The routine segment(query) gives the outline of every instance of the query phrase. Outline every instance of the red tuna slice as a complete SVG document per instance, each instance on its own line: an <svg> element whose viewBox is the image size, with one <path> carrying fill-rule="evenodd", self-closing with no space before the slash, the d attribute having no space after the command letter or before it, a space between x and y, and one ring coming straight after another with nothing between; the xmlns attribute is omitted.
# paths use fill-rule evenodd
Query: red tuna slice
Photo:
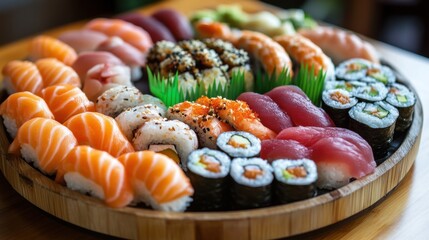
<svg viewBox="0 0 429 240"><path fill-rule="evenodd" d="M237 99L246 102L249 106L258 116L262 124L270 129L278 134L281 130L294 126L289 116L280 109L279 107L270 97L256 93L250 92L247 92L240 94Z"/></svg>
<svg viewBox="0 0 429 240"><path fill-rule="evenodd" d="M331 127L335 126L333 122L323 109L316 107L302 91L302 90L295 86L283 86L275 88L266 94L268 96L288 115L289 115L294 125L301 126L310 126L327 127Z"/></svg>
<svg viewBox="0 0 429 240"><path fill-rule="evenodd" d="M321 139L311 147L312 151L311 158L317 165L319 177L317 185L322 188L338 188L343 186L353 179L359 179L374 172L376 165L372 155L372 150L369 155L368 152L363 152L361 149L351 142L339 137L330 137Z"/></svg>
<svg viewBox="0 0 429 240"><path fill-rule="evenodd" d="M261 148L260 157L270 162L277 159L293 159L310 158L311 151L307 148L298 142L293 140L281 140L274 139L270 140L264 140L261 144Z"/></svg>
<svg viewBox="0 0 429 240"><path fill-rule="evenodd" d="M351 142L356 146L364 153L372 156L372 150L368 143L358 134L350 130L342 128L332 127L323 128L321 127L294 127L285 129L279 133L276 137L276 139L294 140L298 142L307 147L311 147L321 139L331 137L339 137Z"/></svg>

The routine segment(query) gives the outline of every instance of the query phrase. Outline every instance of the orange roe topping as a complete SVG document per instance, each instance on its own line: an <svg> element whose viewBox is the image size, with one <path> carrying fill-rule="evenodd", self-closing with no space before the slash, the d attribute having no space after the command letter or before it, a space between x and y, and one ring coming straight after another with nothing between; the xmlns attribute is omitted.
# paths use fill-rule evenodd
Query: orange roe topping
<svg viewBox="0 0 429 240"><path fill-rule="evenodd" d="M332 93L331 92L330 97L331 99L341 103L341 104L345 104L350 103L350 99L349 97L342 94L338 91L336 91Z"/></svg>

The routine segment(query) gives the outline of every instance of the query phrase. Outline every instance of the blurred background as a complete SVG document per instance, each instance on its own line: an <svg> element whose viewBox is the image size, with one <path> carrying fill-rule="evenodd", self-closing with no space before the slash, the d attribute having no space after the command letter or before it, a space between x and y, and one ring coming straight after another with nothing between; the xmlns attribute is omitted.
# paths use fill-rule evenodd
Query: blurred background
<svg viewBox="0 0 429 240"><path fill-rule="evenodd" d="M419 0L350 0L346 1L338 0L263 0L264 2L284 8L302 8L314 18L343 27L373 38L429 58L429 1ZM0 46L15 40L35 34L45 30L80 20L88 19L101 16L109 16L155 2L157 0L0 0Z"/></svg>

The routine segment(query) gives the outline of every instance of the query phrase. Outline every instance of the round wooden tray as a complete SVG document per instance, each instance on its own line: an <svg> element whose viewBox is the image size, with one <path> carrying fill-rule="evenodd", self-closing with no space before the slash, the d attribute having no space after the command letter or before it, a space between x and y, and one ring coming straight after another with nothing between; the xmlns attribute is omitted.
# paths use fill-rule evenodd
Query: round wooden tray
<svg viewBox="0 0 429 240"><path fill-rule="evenodd" d="M21 159L7 154L9 142L2 124L0 128L1 170L6 178L15 190L34 205L59 218L78 226L109 235L130 239L259 239L276 238L290 236L310 231L335 223L351 216L369 207L388 194L405 176L414 162L419 148L423 116L421 103L417 96L413 123L396 151L391 154L382 164L377 167L374 173L341 188L304 201L253 210L233 211L209 213L170 213L130 207L119 209L110 208L97 199L78 193L56 183L51 179L38 171Z"/></svg>

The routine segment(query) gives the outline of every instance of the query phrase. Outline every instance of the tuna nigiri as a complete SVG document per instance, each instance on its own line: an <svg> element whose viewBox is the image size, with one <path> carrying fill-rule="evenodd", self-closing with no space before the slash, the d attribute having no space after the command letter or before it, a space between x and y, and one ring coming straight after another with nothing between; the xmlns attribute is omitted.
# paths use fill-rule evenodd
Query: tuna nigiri
<svg viewBox="0 0 429 240"><path fill-rule="evenodd" d="M57 84L69 84L81 88L81 81L79 77L75 71L70 67L66 65L60 61L54 58L44 58L36 61L36 65L43 79L44 87L46 87Z"/></svg>
<svg viewBox="0 0 429 240"><path fill-rule="evenodd" d="M88 145L94 148L105 151L115 157L125 153L134 151L134 148L121 131L114 119L100 113L92 112L85 112L76 115L68 119L64 124L64 125L72 131L80 145Z"/></svg>
<svg viewBox="0 0 429 240"><path fill-rule="evenodd" d="M80 79L84 80L87 75L88 71L95 66L99 64L110 64L114 66L119 65L123 65L123 62L121 60L111 53L102 51L91 51L87 52L83 52L79 54L76 60L72 66L72 67L76 72L80 78Z"/></svg>
<svg viewBox="0 0 429 240"><path fill-rule="evenodd" d="M41 95L46 102L53 113L55 117L55 119L61 123L65 122L70 117L83 112L91 111L95 111L95 107L93 102L89 101L85 94L84 94L80 88L66 84L61 85L55 85L42 89Z"/></svg>
<svg viewBox="0 0 429 240"><path fill-rule="evenodd" d="M14 92L29 91L38 95L43 87L43 81L39 71L34 63L28 61L24 61L14 60L6 64L2 70L2 73L4 77L3 81L3 85L6 89L9 94L16 93Z"/></svg>
<svg viewBox="0 0 429 240"><path fill-rule="evenodd" d="M88 29L101 32L109 36L117 36L135 47L144 53L145 53L152 47L153 43L149 34L143 29L123 20L115 19L98 18L93 20L86 24L85 28Z"/></svg>
<svg viewBox="0 0 429 240"><path fill-rule="evenodd" d="M142 201L156 209L166 211L184 211L191 200L191 197L194 191L189 180L179 166L173 160L162 154L159 154L152 151L137 151L139 152L128 153L120 156L118 159L125 167L127 176L131 183L135 192L135 200Z"/></svg>
<svg viewBox="0 0 429 240"><path fill-rule="evenodd" d="M89 194L103 200L109 207L126 207L133 199L133 192L129 182L123 165L115 158L110 155L106 152L94 149L88 146L77 146L70 151L65 157L62 163L59 167L56 179L57 182L66 184L68 188Z"/></svg>
<svg viewBox="0 0 429 240"><path fill-rule="evenodd" d="M30 43L30 53L29 57L33 60L44 58L55 58L67 65L71 66L76 59L77 58L77 54L74 49L59 40L48 36L40 35L32 40Z"/></svg>
<svg viewBox="0 0 429 240"><path fill-rule="evenodd" d="M64 158L77 144L76 139L71 131L56 121L51 119L41 118L33 118L24 123L19 129L16 137L9 147L9 153L16 154L20 152L23 158L28 162L33 162L34 166L46 174L51 175L55 174L57 170Z"/></svg>
<svg viewBox="0 0 429 240"><path fill-rule="evenodd" d="M11 137L15 138L18 130L25 122L33 118L39 117L43 118L54 119L54 116L47 104L42 98L30 92L24 91L26 92L18 92L11 95L1 104L0 111L0 115L2 115L3 121L6 128Z"/></svg>

